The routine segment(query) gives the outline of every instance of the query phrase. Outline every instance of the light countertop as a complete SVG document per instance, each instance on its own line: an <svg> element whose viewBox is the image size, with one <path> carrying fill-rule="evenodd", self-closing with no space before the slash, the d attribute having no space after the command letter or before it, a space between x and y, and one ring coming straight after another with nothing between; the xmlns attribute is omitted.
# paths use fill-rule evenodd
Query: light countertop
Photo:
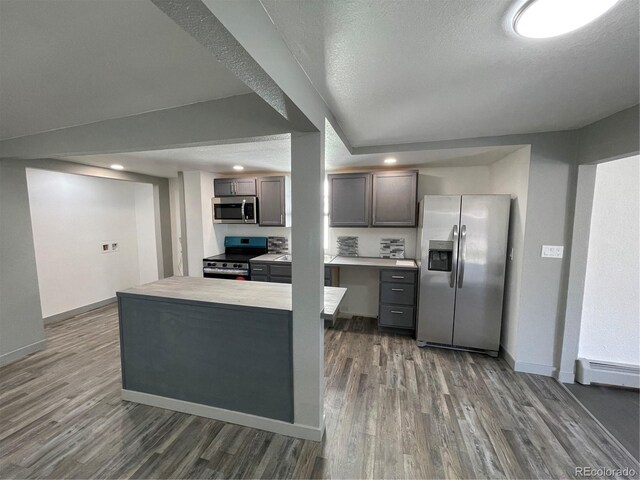
<svg viewBox="0 0 640 480"><path fill-rule="evenodd" d="M247 281L238 281L212 278L186 277L174 276L118 292L117 295L139 295L237 306L292 311L292 292L290 284ZM321 315L325 319L334 319L347 289L338 287L324 287L324 310Z"/></svg>
<svg viewBox="0 0 640 480"><path fill-rule="evenodd" d="M372 257L357 257L337 256L327 265L334 266L354 266L389 269L407 269L414 270L418 268L414 260L410 259L392 259Z"/></svg>
<svg viewBox="0 0 640 480"><path fill-rule="evenodd" d="M325 261L325 266L346 266L378 268L393 269L407 269L414 270L418 268L416 262L412 259L389 259L373 257L358 257L336 256L328 255ZM251 262L262 263L290 264L291 262L280 261L275 260L285 254L267 254L251 259Z"/></svg>
<svg viewBox="0 0 640 480"><path fill-rule="evenodd" d="M290 261L276 260L284 255L289 255L291 254L277 253L268 253L251 259L250 262L255 263L266 263L285 264L289 264L292 262ZM335 257L334 255L324 255L324 261L325 265L329 264Z"/></svg>

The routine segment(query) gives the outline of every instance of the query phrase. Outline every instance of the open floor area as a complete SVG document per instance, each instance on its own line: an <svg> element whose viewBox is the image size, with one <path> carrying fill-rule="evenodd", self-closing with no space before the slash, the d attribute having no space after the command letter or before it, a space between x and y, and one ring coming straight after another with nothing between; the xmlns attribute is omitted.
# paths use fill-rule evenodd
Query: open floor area
<svg viewBox="0 0 640 480"><path fill-rule="evenodd" d="M118 310L112 305L47 326L47 349L0 369L0 478L457 478L575 478L577 467L631 468L639 472L638 463L612 441L610 437L554 379L514 372L501 360L481 355L434 349L419 349L410 337L379 333L373 318L338 319L335 328L325 331L325 402L326 434L321 444L120 400Z"/></svg>
<svg viewBox="0 0 640 480"><path fill-rule="evenodd" d="M570 391L594 417L604 425L607 429L636 459L640 460L640 394L638 390L600 385L583 385L576 383L565 385Z"/></svg>

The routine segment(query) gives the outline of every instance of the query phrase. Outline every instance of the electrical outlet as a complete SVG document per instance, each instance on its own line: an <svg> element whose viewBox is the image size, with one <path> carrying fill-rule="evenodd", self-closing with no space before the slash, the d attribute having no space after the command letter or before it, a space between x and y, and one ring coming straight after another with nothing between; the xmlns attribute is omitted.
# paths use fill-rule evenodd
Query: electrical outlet
<svg viewBox="0 0 640 480"><path fill-rule="evenodd" d="M111 242L111 251L115 252L116 251L118 250L118 244L117 242L113 242L112 244Z"/></svg>
<svg viewBox="0 0 640 480"><path fill-rule="evenodd" d="M563 258L563 252L564 246L556 246L542 245L541 257L546 258L554 258L559 259Z"/></svg>
<svg viewBox="0 0 640 480"><path fill-rule="evenodd" d="M110 250L109 245L108 243L102 243L101 246L101 253L109 253Z"/></svg>

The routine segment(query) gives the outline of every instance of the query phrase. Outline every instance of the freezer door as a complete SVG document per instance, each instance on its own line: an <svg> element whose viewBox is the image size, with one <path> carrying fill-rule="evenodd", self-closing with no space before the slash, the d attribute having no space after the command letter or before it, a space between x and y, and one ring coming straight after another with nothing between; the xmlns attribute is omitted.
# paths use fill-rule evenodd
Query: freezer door
<svg viewBox="0 0 640 480"><path fill-rule="evenodd" d="M420 243L420 292L418 300L418 324L416 337L419 342L430 342L450 345L452 341L455 297L455 279L456 271L455 258L457 254L458 245L457 238L460 215L461 196L454 196L426 195L421 202L421 211L422 237ZM429 242L453 242L454 261L451 272L429 270Z"/></svg>
<svg viewBox="0 0 640 480"><path fill-rule="evenodd" d="M457 291L456 298L453 344L457 346L495 351L499 349L502 314L504 282L510 203L510 195L463 195L461 212Z"/></svg>

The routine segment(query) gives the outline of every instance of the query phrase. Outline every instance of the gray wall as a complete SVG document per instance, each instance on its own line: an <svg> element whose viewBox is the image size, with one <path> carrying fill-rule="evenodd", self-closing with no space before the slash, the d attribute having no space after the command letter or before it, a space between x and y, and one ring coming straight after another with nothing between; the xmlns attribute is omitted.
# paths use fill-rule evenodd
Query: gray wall
<svg viewBox="0 0 640 480"><path fill-rule="evenodd" d="M158 246L159 266L159 277L171 276L173 272L168 179L76 164L52 159L36 160L0 160L0 337L0 364L8 363L44 347L44 333L36 265L26 174L26 168L38 168L76 174L153 184L156 197L156 204L159 214L156 219L156 236L161 239Z"/></svg>
<svg viewBox="0 0 640 480"><path fill-rule="evenodd" d="M14 163L0 162L0 365L11 361L44 348L45 340L40 301L33 239L25 168Z"/></svg>
<svg viewBox="0 0 640 480"><path fill-rule="evenodd" d="M559 328L557 340L563 346L556 351L556 364L559 368L558 376L561 382L573 383L575 378L575 362L577 358L584 291L591 219L596 171L595 164L616 159L637 155L640 150L639 106L636 105L578 130L577 159L580 165L576 181L575 214L572 226L572 248L570 259L566 305L562 324Z"/></svg>
<svg viewBox="0 0 640 480"><path fill-rule="evenodd" d="M638 105L577 130L408 144L352 148L355 155L372 153L508 145L531 145L531 153L520 310L515 358L515 370L548 375L556 375L562 350L572 241L578 165L632 155L638 151ZM542 244L566 246L563 260L540 258Z"/></svg>
<svg viewBox="0 0 640 480"><path fill-rule="evenodd" d="M580 164L597 163L604 161L627 157L638 154L640 150L640 113L639 106L637 105L605 118L583 128L578 131L578 160Z"/></svg>

